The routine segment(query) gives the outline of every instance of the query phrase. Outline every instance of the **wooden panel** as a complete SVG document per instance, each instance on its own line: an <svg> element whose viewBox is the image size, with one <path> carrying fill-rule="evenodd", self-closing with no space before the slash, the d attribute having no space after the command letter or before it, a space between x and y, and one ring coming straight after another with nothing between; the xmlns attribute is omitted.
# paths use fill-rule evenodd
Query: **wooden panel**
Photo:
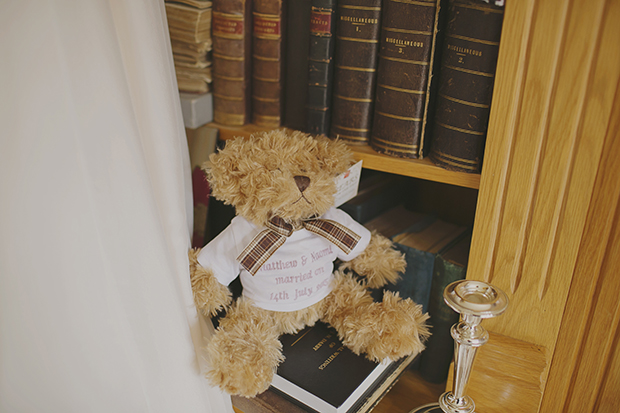
<svg viewBox="0 0 620 413"><path fill-rule="evenodd" d="M606 375L593 411L600 413L614 413L620 411L620 399L618 396L620 388L620 335L616 330L616 336L613 342L613 355L606 369Z"/></svg>
<svg viewBox="0 0 620 413"><path fill-rule="evenodd" d="M620 278L617 273L620 268L620 232L619 215L617 210L613 229L605 258L590 309L585 310L589 315L586 326L585 333L578 342L581 344L575 366L575 371L571 377L570 384L562 411L569 413L594 412L599 397L604 396L608 400L618 396L618 388L608 388L603 392L609 373L617 374L611 370L614 366L613 359L618 344L617 339L620 316L620 301L617 296L620 289ZM609 406L599 405L600 411L610 411ZM557 406L549 407L546 411L557 411ZM548 396L553 397L551 387ZM582 292L575 293L582 298ZM558 360L559 363L567 360Z"/></svg>
<svg viewBox="0 0 620 413"><path fill-rule="evenodd" d="M533 2L507 2L505 36L521 36L509 39L513 45L509 50L501 49L485 162L482 177L467 278L488 280L508 293L511 303L505 315L484 322L489 330L546 348L548 371L543 371L541 377L545 398L540 411L591 411L596 405L607 411L603 402L620 379L610 368L616 363L617 306L606 294L609 289L620 289L608 280L591 286L596 268L583 269L582 280L571 279L582 273L576 271L584 246L582 239L591 219L591 208L602 196L596 178L602 173L599 165L605 142L620 135L616 124L619 114L611 111L620 97L614 96L620 77L620 47L619 2L600 0L537 0ZM513 411L525 401L514 399L502 405L506 411ZM606 320L593 330L584 327L599 315ZM480 380L470 391L484 393L485 384ZM608 218L598 223L599 227L609 223L609 211L605 210ZM599 230L592 242L605 233ZM565 400L565 410L556 404ZM581 398L585 391L594 396ZM606 196L616 196L612 190Z"/></svg>
<svg viewBox="0 0 620 413"><path fill-rule="evenodd" d="M529 413L536 412L540 402L544 387L543 383L544 373L547 368L547 351L542 347L529 343L498 334L490 333L490 341L479 349L466 393L473 399L476 406L476 411L488 413ZM452 389L453 371L448 378L448 389Z"/></svg>
<svg viewBox="0 0 620 413"><path fill-rule="evenodd" d="M582 142L580 130L584 97L587 89L593 52L595 48L603 3L579 0L571 3L564 1L538 1L534 21L529 62L525 83L521 114L507 176L506 192L498 235L490 272L485 278L507 291L514 304L504 318L489 321L489 328L497 332L553 349L569 285L564 276L572 271L601 149L591 146L593 142ZM582 152L576 160L577 149L587 145L591 151ZM553 260L560 247L562 252L561 259Z"/></svg>
<svg viewBox="0 0 620 413"><path fill-rule="evenodd" d="M502 161L509 165L503 185L503 203L493 205L501 211L493 211L498 218L495 247L485 268L470 267L469 277L489 280L508 292L515 303L506 317L500 320L490 320L490 329L553 349L568 288L564 275L572 270L600 152L600 138L585 142L580 133L583 117L583 108L604 2L566 1L538 1L535 9L522 100L510 155ZM488 248L482 248L474 232L473 253L488 254ZM561 246L562 260L553 260ZM546 294L549 288L553 288L552 294ZM480 205L478 213L485 214ZM579 152L585 146L588 150Z"/></svg>
<svg viewBox="0 0 620 413"><path fill-rule="evenodd" d="M620 17L620 4L616 1L605 10L605 20L602 26L602 36L593 83L588 99L588 113L592 123L600 122L599 128L607 127L605 143L579 254L551 368L542 408L543 411L555 411L566 403L564 411L617 411L620 403L617 395L620 388L617 351L618 341L618 291L620 287L614 283L620 268L617 251L619 242L618 204L620 196L620 165L618 161L620 157L620 112L620 52L617 48L617 42L620 37L620 26L616 23ZM610 102L614 102L611 123L604 122ZM579 398L565 396L579 393Z"/></svg>
<svg viewBox="0 0 620 413"><path fill-rule="evenodd" d="M505 8L505 14L494 88L494 97L492 103L477 209L477 217L472 242L468 273L475 274L478 279L490 280L491 269L495 246L499 236L499 229L506 193L507 175L519 122L529 57L529 48L535 0L525 0L521 1L507 1Z"/></svg>
<svg viewBox="0 0 620 413"><path fill-rule="evenodd" d="M502 242L497 242L495 256L485 277L487 281L494 282L494 277L500 276L510 281L510 292L514 293L520 283L523 258L527 245L526 237L529 233L531 216L543 148L547 135L547 124L550 116L551 104L555 84L554 80L559 64L565 17L569 5L556 2L543 2L537 7L535 19L540 23L533 27L531 46L528 52L529 56L521 108L517 122L514 138L513 150L507 175L507 186L498 235L502 237Z"/></svg>

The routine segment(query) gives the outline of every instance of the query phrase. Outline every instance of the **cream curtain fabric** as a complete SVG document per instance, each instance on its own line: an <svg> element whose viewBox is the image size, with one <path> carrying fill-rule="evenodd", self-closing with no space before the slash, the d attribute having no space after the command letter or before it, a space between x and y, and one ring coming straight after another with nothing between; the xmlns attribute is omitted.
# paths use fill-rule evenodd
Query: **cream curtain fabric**
<svg viewBox="0 0 620 413"><path fill-rule="evenodd" d="M186 252L189 246L192 215L189 164L163 2L143 0L2 0L0 10L0 412L184 412L232 412L230 398L209 386L201 374L203 337L209 333L192 304Z"/></svg>

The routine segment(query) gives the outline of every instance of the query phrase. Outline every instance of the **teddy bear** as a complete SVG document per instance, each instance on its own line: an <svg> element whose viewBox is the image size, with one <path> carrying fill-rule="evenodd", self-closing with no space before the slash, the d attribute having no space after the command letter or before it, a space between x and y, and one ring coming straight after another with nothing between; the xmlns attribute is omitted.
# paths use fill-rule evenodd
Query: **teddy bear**
<svg viewBox="0 0 620 413"><path fill-rule="evenodd" d="M373 361L394 360L421 351L429 334L426 322L428 317L416 303L385 291L381 302L373 300L369 290L397 280L407 264L388 238L368 230L340 209L334 207L335 179L353 164L353 155L347 145L341 141L290 130L274 130L227 141L224 148L211 156L204 168L214 197L234 207L236 215L222 232L201 249L193 249L189 251L191 282L196 307L209 317L225 312L207 346L210 369L206 374L210 382L230 394L251 397L267 390L283 357L279 335L296 332L321 320L334 327L345 346ZM243 287L243 293L233 301L229 284L238 277Z"/></svg>

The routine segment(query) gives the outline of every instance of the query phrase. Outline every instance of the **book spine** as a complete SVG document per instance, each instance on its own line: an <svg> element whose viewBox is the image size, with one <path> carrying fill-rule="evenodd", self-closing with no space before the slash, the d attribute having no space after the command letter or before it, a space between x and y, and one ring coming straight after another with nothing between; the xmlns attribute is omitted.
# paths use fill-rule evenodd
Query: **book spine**
<svg viewBox="0 0 620 413"><path fill-rule="evenodd" d="M429 79L432 69L439 8L439 0L386 0L383 5L382 22L374 115L371 137L371 145L376 151L399 157L410 158L419 158L423 156L423 133L427 110L430 84Z"/></svg>
<svg viewBox="0 0 620 413"><path fill-rule="evenodd" d="M463 265L450 262L443 258L442 254L438 254L435 258L428 305L429 323L432 333L427 342L425 350L421 354L420 359L419 372L423 379L432 383L441 383L447 379L454 352L454 343L451 333L451 327L459 321L459 315L444 302L443 295L445 289L450 283L466 278L466 261ZM466 242L470 243L472 238L466 237Z"/></svg>
<svg viewBox="0 0 620 413"><path fill-rule="evenodd" d="M285 28L285 2L281 0L253 0L253 34L252 57L252 122L259 126L276 128L282 125L282 116L284 81L284 39L283 35Z"/></svg>
<svg viewBox="0 0 620 413"><path fill-rule="evenodd" d="M334 59L334 83L332 101L332 118L330 132L330 137L341 139L352 145L363 145L369 143L376 81L376 75L381 17L381 0L339 0L337 9L338 13L336 32L336 49Z"/></svg>
<svg viewBox="0 0 620 413"><path fill-rule="evenodd" d="M329 131L330 119L331 93L333 78L333 58L335 47L335 14L336 0L313 0L310 18L310 37L308 65L307 125L306 132L313 134L320 134L327 135Z"/></svg>
<svg viewBox="0 0 620 413"><path fill-rule="evenodd" d="M431 148L429 156L434 163L447 169L473 173L479 173L481 169L490 109L503 17L503 7L472 0L453 0L448 7L448 21L442 53L436 111L434 121Z"/></svg>
<svg viewBox="0 0 620 413"><path fill-rule="evenodd" d="M226 125L240 126L250 122L251 104L251 42L252 38L251 9L251 0L213 0L213 22L212 30L213 46L213 80L214 118L215 122Z"/></svg>
<svg viewBox="0 0 620 413"><path fill-rule="evenodd" d="M306 106L308 83L308 57L310 28L310 15L312 0L294 0L287 3L287 16L285 70L285 91L284 126L292 129L304 131L306 127Z"/></svg>

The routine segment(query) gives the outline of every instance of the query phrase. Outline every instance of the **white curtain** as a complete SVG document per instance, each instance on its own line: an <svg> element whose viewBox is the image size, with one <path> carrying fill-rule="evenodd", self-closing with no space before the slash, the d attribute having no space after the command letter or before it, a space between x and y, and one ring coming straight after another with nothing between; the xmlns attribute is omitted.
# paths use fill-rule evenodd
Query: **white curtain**
<svg viewBox="0 0 620 413"><path fill-rule="evenodd" d="M233 412L229 397L210 387L201 374L203 337L209 333L192 304L187 258L192 220L190 171L163 1L135 0L1 0L0 9L0 412L202 412Z"/></svg>

